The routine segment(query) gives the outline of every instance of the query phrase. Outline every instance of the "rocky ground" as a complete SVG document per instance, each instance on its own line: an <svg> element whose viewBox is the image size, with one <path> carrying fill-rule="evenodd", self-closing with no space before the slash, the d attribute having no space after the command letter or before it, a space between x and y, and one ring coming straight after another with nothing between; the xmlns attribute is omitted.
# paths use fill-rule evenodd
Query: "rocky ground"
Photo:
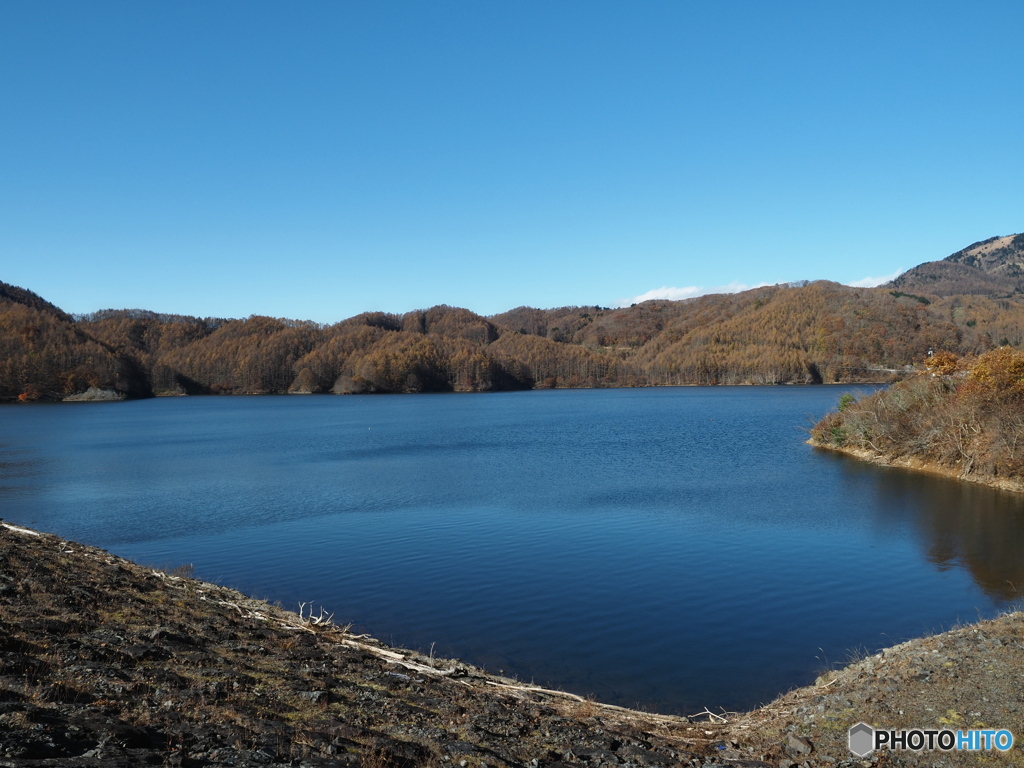
<svg viewBox="0 0 1024 768"><path fill-rule="evenodd" d="M736 718L727 728L732 738L767 751L773 743L797 747L801 736L815 747L809 755L828 765L831 757L848 761L847 731L858 720L885 729L1008 729L1024 744L1024 613L1017 612L929 637L909 641L864 658L840 670L820 676L815 685L792 692L759 709ZM928 751L875 755L875 760L885 764L950 766L957 765L1024 765L1024 752L1016 747L1005 753L994 750L982 753ZM778 765L801 764L801 755L781 756Z"/></svg>
<svg viewBox="0 0 1024 768"><path fill-rule="evenodd" d="M589 766L840 766L1022 764L1021 753L882 752L861 761L846 746L847 728L859 720L883 727L1006 727L1024 739L1023 717L1024 617L1018 614L904 644L822 677L815 686L794 691L751 713L680 718L631 711L497 677L458 662L390 648L369 637L356 636L328 620L318 606L294 614L226 588L143 567L96 549L0 522L0 766L239 766L262 765L471 768Z"/></svg>

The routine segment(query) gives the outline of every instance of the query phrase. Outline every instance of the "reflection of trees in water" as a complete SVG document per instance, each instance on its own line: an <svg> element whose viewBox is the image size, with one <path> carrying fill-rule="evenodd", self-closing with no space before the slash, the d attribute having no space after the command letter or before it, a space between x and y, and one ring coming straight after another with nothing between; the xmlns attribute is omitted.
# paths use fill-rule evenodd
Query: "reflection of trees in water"
<svg viewBox="0 0 1024 768"><path fill-rule="evenodd" d="M993 599L1007 601L1018 599L1024 591L1024 501L1016 495L964 483L963 487L930 492L923 500L916 519L920 529L927 537L929 559L939 567L949 567L958 562L969 571L977 584Z"/></svg>
<svg viewBox="0 0 1024 768"><path fill-rule="evenodd" d="M969 572L977 585L993 600L1006 603L1024 597L1024 496L975 484L899 469L879 471L867 465L853 466L856 461L847 459L843 465L858 475L863 469L876 475L876 490L884 502L879 508L912 524L922 536L928 558L940 571L960 566Z"/></svg>

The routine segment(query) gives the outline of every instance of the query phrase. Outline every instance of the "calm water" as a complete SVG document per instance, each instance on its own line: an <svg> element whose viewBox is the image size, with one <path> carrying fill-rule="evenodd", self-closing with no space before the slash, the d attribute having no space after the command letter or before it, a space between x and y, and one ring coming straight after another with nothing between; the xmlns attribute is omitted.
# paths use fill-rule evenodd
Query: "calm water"
<svg viewBox="0 0 1024 768"><path fill-rule="evenodd" d="M386 641L456 657L525 679L618 703L669 712L753 707L794 686L809 683L828 663L842 661L853 648L870 650L1007 608L1024 584L1024 501L1015 495L897 470L881 469L809 448L802 430L834 405L843 389L820 387L550 391L500 394L349 397L178 398L125 403L0 408L0 516L156 565L194 564L196 574L293 607L309 599Z"/></svg>

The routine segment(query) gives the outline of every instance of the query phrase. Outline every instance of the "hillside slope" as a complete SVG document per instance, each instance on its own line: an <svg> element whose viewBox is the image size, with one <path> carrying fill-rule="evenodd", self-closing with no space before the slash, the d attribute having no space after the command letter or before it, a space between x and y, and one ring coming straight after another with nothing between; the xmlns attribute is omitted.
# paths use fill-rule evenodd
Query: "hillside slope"
<svg viewBox="0 0 1024 768"><path fill-rule="evenodd" d="M1024 234L996 237L975 243L939 261L926 262L905 272L885 286L902 291L942 296L965 295L984 295L994 297L1008 297L1024 292Z"/></svg>
<svg viewBox="0 0 1024 768"><path fill-rule="evenodd" d="M90 387L108 388L133 396L144 396L149 393L144 373L134 356L120 354L76 323L69 315L32 292L0 282L0 401L16 399L27 401L42 399L57 399L85 391Z"/></svg>
<svg viewBox="0 0 1024 768"><path fill-rule="evenodd" d="M104 387L135 397L170 394L201 394L469 392L559 387L876 382L900 377L931 350L974 356L999 346L1024 344L1024 294L1018 290L1024 262L1024 234L979 242L941 261L924 264L898 278L888 288L854 288L826 281L768 286L735 294L709 295L683 301L656 300L618 309L597 306L548 309L521 307L487 318L457 307L441 306L400 314L368 312L329 326L306 321L255 316L244 319L200 318L135 310L106 310L74 318L27 290L0 283L0 400L60 399L92 387Z"/></svg>
<svg viewBox="0 0 1024 768"><path fill-rule="evenodd" d="M934 347L974 354L995 345L987 324L1001 324L1009 316L1024 318L1024 301L974 316L891 292L818 282L800 286L777 286L680 302L656 301L616 310L594 307L557 310L518 310L491 318L445 306L398 315L366 313L331 326L258 316L237 320L161 315L140 310L108 310L72 320L0 298L0 342L7 354L0 375L0 398L58 399L91 386L111 387L136 397L151 394L371 393L382 392L480 391L558 387L854 382L886 380Z"/></svg>

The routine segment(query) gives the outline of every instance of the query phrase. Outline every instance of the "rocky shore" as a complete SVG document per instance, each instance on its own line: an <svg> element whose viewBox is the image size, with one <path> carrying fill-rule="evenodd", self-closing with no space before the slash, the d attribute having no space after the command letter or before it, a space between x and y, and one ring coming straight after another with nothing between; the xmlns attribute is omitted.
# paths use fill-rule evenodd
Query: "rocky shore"
<svg viewBox="0 0 1024 768"><path fill-rule="evenodd" d="M126 400L126 395L112 388L99 388L91 385L87 390L77 394L69 395L63 398L63 402L98 402L121 401Z"/></svg>
<svg viewBox="0 0 1024 768"><path fill-rule="evenodd" d="M137 565L101 550L0 522L0 766L358 766L369 768L428 766L470 768L590 766L795 766L974 765L987 759L1006 766L1024 763L1017 748L1005 753L879 752L857 759L847 749L847 728L861 720L879 727L1005 728L1024 739L1024 615L1014 614L899 645L822 676L815 685L793 691L755 711L674 717L626 710L490 674L459 662L390 647L337 625L319 605L290 612L223 587Z"/></svg>

